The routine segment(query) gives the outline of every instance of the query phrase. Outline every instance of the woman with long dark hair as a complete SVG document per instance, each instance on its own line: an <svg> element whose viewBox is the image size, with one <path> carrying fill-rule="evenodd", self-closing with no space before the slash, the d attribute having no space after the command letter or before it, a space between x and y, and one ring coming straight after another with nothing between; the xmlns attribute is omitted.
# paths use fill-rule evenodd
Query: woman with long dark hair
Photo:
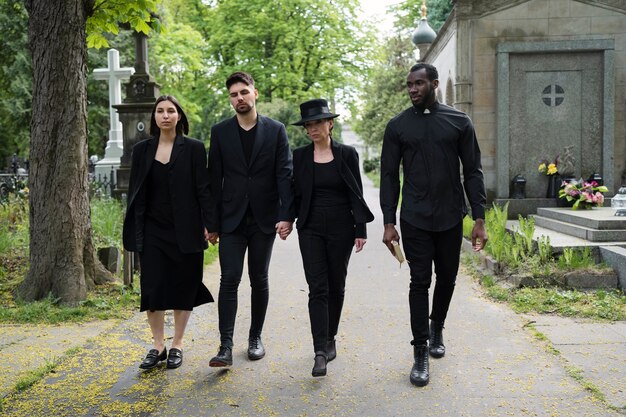
<svg viewBox="0 0 626 417"><path fill-rule="evenodd" d="M170 95L158 97L154 105L151 118L150 133L152 137L138 143L133 147L128 196L128 203L123 235L125 249L139 253L141 266L141 302L140 311L146 311L154 345L140 365L141 369L152 369L165 359L167 368L177 368L183 363L183 337L192 309L197 306L213 301L213 297L202 282L203 268L203 252L207 247L205 228L210 209L210 200L206 150L202 142L187 137L189 126L186 115L176 99ZM164 310L174 310L174 335L168 355L164 339Z"/></svg>

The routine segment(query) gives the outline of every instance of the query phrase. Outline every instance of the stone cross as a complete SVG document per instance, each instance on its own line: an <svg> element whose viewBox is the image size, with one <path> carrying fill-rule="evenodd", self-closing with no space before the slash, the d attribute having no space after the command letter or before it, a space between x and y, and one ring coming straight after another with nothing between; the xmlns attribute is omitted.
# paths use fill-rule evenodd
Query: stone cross
<svg viewBox="0 0 626 417"><path fill-rule="evenodd" d="M134 73L135 69L131 67L120 68L119 61L119 52L115 49L108 50L108 64L107 68L94 69L93 73L96 80L107 80L109 83L109 98L110 124L109 137L105 151L105 157L96 164L96 176L102 172L109 177L112 168L117 168L120 163L120 159L123 153L123 142L122 125L119 120L118 114L116 110L113 106L121 103L121 80L127 80Z"/></svg>

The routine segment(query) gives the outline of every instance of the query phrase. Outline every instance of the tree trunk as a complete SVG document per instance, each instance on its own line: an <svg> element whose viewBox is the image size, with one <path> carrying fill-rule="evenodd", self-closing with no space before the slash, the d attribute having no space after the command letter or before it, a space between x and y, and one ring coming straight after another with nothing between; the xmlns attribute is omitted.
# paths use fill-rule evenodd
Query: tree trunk
<svg viewBox="0 0 626 417"><path fill-rule="evenodd" d="M32 56L33 82L29 186L30 190L30 269L18 292L25 300L37 300L51 295L64 304L74 304L86 298L87 290L94 286L96 278L103 279L92 241L88 190L86 104L86 2L82 0L26 0L26 6L29 12L29 44Z"/></svg>

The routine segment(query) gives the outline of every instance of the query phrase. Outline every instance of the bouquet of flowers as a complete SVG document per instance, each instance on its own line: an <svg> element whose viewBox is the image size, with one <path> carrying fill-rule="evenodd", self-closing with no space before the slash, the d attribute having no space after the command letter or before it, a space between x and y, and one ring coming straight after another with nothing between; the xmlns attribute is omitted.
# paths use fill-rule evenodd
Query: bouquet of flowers
<svg viewBox="0 0 626 417"><path fill-rule="evenodd" d="M608 188L605 186L601 186L595 181L588 182L581 179L568 182L563 181L561 185L562 188L559 191L559 197L565 199L569 202L574 201L572 208L575 210L579 208L590 209L595 206L600 207L604 204L604 197L603 193L608 192Z"/></svg>
<svg viewBox="0 0 626 417"><path fill-rule="evenodd" d="M549 176L554 175L558 173L558 169L559 157L555 158L554 162L550 162L547 160L542 160L538 168L538 171L544 174Z"/></svg>

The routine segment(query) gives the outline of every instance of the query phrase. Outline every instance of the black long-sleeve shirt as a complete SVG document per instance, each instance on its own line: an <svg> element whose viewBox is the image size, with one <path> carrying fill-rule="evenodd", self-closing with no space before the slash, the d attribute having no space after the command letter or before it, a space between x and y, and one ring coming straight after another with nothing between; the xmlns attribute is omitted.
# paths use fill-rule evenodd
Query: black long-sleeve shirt
<svg viewBox="0 0 626 417"><path fill-rule="evenodd" d="M380 203L385 224L396 224L396 213L400 191L399 168L402 161L404 183L402 192L401 219L418 228L430 231L442 231L447 230L458 224L468 212L463 193L463 185L471 207L473 219L484 218L486 198L479 148L472 122L466 114L449 106L435 102L430 108L423 112L415 107L408 108L390 121L385 129L381 159ZM460 164L462 164L464 183L461 185Z"/></svg>

